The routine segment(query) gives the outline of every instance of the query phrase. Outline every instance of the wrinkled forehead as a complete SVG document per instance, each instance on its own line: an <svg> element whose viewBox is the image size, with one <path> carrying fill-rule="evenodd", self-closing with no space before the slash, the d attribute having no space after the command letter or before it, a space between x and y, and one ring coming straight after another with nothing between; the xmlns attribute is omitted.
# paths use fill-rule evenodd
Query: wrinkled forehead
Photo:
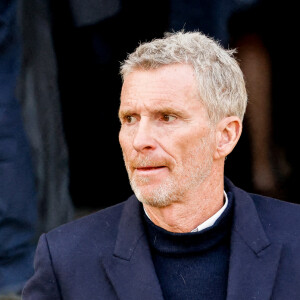
<svg viewBox="0 0 300 300"><path fill-rule="evenodd" d="M171 65L164 65L159 68L146 70L141 68L135 69L124 77L121 94L121 100L129 98L136 94L153 94L158 93L163 95L164 93L177 95L176 93L192 95L193 97L198 96L198 91L196 77L193 69L190 65L184 64L173 64Z"/></svg>
<svg viewBox="0 0 300 300"><path fill-rule="evenodd" d="M181 113L188 116L189 112L201 110L201 114L206 109L200 99L193 69L188 65L181 65L177 64L158 68L160 69L146 70L138 69L126 76L123 85L121 95L121 103L120 108L121 114L127 114L145 112L153 112L153 114L160 112L173 112L177 114Z"/></svg>

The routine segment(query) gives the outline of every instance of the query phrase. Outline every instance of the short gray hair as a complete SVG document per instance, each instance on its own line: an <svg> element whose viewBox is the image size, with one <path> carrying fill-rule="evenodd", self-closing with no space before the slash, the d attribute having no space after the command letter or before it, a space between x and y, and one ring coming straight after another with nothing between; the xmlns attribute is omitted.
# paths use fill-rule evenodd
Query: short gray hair
<svg viewBox="0 0 300 300"><path fill-rule="evenodd" d="M234 57L235 50L226 50L216 41L198 31L190 32L178 31L180 32L166 33L163 38L153 40L139 45L133 53L129 54L126 60L121 64L120 73L123 80L130 73L136 70L141 69L145 70L156 69L162 66L179 63L191 65L195 73L198 83L198 89L200 98L207 109L211 121L215 123L225 117L234 115L243 120L247 104L247 94L243 75L238 63Z"/></svg>

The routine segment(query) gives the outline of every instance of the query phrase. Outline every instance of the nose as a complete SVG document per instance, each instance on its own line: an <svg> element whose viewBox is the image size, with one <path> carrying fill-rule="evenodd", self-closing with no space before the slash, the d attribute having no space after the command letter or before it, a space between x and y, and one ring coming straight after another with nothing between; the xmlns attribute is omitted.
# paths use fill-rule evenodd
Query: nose
<svg viewBox="0 0 300 300"><path fill-rule="evenodd" d="M141 119L143 120L140 120L138 126L137 124L136 130L133 141L133 145L134 149L138 152L146 152L144 151L154 150L156 147L156 141L154 137L153 130L152 125L151 127L150 121Z"/></svg>

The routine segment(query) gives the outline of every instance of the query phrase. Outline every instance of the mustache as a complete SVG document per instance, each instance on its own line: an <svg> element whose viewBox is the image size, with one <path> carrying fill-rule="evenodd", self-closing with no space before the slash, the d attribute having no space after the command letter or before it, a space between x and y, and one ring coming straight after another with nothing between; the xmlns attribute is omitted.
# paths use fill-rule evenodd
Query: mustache
<svg viewBox="0 0 300 300"><path fill-rule="evenodd" d="M170 161L162 157L142 156L144 157L137 157L131 160L130 161L130 166L134 168L153 167L169 166L170 165Z"/></svg>

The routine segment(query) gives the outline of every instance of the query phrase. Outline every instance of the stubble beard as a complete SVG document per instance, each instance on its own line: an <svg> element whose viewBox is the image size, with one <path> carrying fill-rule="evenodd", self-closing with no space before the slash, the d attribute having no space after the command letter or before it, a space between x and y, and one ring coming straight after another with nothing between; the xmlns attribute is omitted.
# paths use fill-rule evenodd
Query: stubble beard
<svg viewBox="0 0 300 300"><path fill-rule="evenodd" d="M160 208L169 206L173 203L178 202L191 190L201 185L210 174L211 172L213 160L207 144L207 139L203 139L199 147L190 152L186 161L181 164L176 166L171 177L171 174L159 184L151 185L151 179L147 178L130 175L129 167L126 165L127 170L131 187L139 201L150 206ZM196 165L197 160L196 157L200 154L207 158L203 160L201 165ZM145 157L145 166L147 162L151 161L151 157Z"/></svg>
<svg viewBox="0 0 300 300"><path fill-rule="evenodd" d="M174 192L176 187L174 181L170 178L166 179L166 180L150 190L150 187L145 187L147 184L146 180L131 178L130 183L131 187L135 194L138 200L143 203L155 207L165 207L176 201L176 200L180 195L175 196ZM141 181L144 181L142 185ZM144 190L147 189L147 191Z"/></svg>

